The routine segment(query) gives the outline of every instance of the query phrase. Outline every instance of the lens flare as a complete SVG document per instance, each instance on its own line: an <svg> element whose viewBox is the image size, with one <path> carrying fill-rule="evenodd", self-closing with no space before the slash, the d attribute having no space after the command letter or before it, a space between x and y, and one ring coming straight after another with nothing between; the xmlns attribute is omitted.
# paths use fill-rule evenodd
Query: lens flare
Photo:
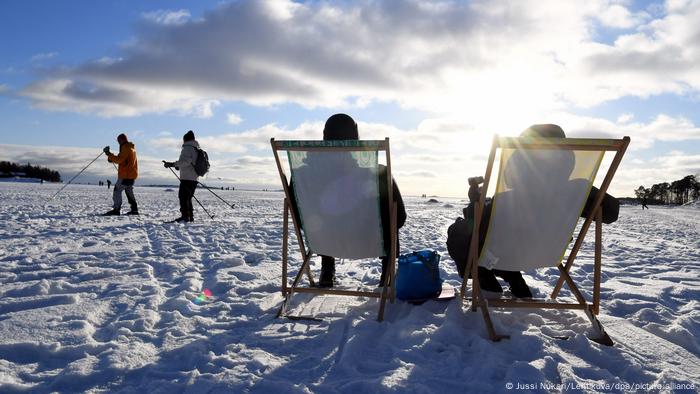
<svg viewBox="0 0 700 394"><path fill-rule="evenodd" d="M197 297L194 301L194 303L199 304L205 301L212 296L212 292L208 289L204 289Z"/></svg>

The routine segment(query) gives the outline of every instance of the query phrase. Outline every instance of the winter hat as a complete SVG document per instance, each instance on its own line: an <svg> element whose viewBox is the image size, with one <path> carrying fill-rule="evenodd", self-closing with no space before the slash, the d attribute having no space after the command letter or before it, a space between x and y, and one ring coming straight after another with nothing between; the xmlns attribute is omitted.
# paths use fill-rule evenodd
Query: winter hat
<svg viewBox="0 0 700 394"><path fill-rule="evenodd" d="M554 138L567 138L562 128L555 124L534 124L529 127L522 132L520 136L523 137L531 137Z"/></svg>
<svg viewBox="0 0 700 394"><path fill-rule="evenodd" d="M123 133L122 133L118 135L117 140L120 144L123 143L128 142L127 136Z"/></svg>
<svg viewBox="0 0 700 394"><path fill-rule="evenodd" d="M183 137L183 141L187 142L195 139L195 136L192 130L189 130Z"/></svg>
<svg viewBox="0 0 700 394"><path fill-rule="evenodd" d="M334 114L326 121L323 132L323 140L358 140L359 138L358 127L353 118L345 114Z"/></svg>
<svg viewBox="0 0 700 394"><path fill-rule="evenodd" d="M520 183L526 179L531 181L535 179L542 181L545 188L547 184L564 179L568 179L575 166L575 156L572 151L564 150L554 150L536 151L521 150L513 153L506 164L504 171L504 180L509 189L525 187ZM519 136L524 137L561 138L567 138L561 126L553 124L534 124L523 131Z"/></svg>

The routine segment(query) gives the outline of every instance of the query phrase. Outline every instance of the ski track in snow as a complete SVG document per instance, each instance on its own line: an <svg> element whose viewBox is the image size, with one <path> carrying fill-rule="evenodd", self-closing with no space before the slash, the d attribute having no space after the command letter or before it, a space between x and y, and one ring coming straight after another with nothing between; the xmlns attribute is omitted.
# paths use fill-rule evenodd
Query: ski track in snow
<svg viewBox="0 0 700 394"><path fill-rule="evenodd" d="M71 185L44 207L44 203L61 186L1 183L0 198L0 392L418 392L501 392L507 383L536 384L695 384L694 393L700 382L700 274L700 211L695 207L641 209L623 206L618 223L604 226L601 320L617 345L607 348L585 338L591 331L583 313L569 311L491 310L497 330L512 337L499 343L489 342L482 317L457 301L429 302L416 306L399 301L388 305L384 323L376 322L377 300L296 294L289 313L322 317L320 322L274 318L281 301L282 193L216 191L237 206L233 211L203 189L196 195L216 218L209 220L197 205L195 224L162 224L177 215L177 193L158 188L136 188L141 217L96 217L110 207L111 193L97 186ZM440 198L438 203L407 197L408 222L400 233L402 252L432 247L442 255L442 278L458 288L460 282L445 245L447 227L460 215L464 200ZM377 259L336 266L340 287L376 286L381 269ZM593 281L593 228L571 273L589 298ZM547 296L556 278L556 268L526 273L526 279L538 296ZM301 260L293 237L289 248L293 275ZM200 303L194 302L203 289L210 289L214 296ZM317 276L321 261L314 261L312 272ZM560 391L537 388L535 392ZM569 340L553 339L564 334Z"/></svg>

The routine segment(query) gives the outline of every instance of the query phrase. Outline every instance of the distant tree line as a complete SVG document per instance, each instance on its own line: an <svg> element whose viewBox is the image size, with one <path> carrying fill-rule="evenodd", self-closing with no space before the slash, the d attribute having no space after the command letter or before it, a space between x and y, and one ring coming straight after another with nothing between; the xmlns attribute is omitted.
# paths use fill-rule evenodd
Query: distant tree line
<svg viewBox="0 0 700 394"><path fill-rule="evenodd" d="M32 166L29 162L25 165L4 161L0 161L0 177L6 177L17 176L29 178L34 178L52 182L61 182L60 172L39 166Z"/></svg>
<svg viewBox="0 0 700 394"><path fill-rule="evenodd" d="M640 200L646 198L648 204L684 204L700 198L700 182L697 180L700 175L689 175L679 180L674 181L670 183L666 182L655 184L649 188L640 185L635 191L635 195Z"/></svg>

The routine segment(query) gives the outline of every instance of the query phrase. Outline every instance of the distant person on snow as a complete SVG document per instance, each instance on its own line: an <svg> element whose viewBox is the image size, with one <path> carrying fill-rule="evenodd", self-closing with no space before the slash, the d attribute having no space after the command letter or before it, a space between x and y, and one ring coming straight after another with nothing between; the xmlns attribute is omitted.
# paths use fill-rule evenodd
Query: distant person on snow
<svg viewBox="0 0 700 394"><path fill-rule="evenodd" d="M183 144L179 159L175 162L168 162L164 161L164 167L169 168L174 167L179 170L180 174L179 178L180 182L178 197L180 202L180 208L181 216L173 221L178 222L193 222L193 206L192 201L198 182L198 175L195 169L195 165L198 155L199 145L192 130L189 130L183 137Z"/></svg>
<svg viewBox="0 0 700 394"><path fill-rule="evenodd" d="M641 203L642 205L642 209L649 209L647 205L647 198L645 195L642 199Z"/></svg>
<svg viewBox="0 0 700 394"><path fill-rule="evenodd" d="M133 193L133 185L138 176L138 167L135 146L133 143L129 142L126 135L122 133L117 137L117 141L120 147L118 155L113 155L107 145L103 150L107 157L108 162L114 163L118 164L118 178L113 193L113 209L105 213L104 216L120 215L120 211L122 203L122 191L125 191L131 209L126 215L137 215L139 214L136 200ZM108 185L112 182L108 181Z"/></svg>
<svg viewBox="0 0 700 394"><path fill-rule="evenodd" d="M107 182L107 186L109 190L111 186L111 180L108 179L106 182Z"/></svg>

